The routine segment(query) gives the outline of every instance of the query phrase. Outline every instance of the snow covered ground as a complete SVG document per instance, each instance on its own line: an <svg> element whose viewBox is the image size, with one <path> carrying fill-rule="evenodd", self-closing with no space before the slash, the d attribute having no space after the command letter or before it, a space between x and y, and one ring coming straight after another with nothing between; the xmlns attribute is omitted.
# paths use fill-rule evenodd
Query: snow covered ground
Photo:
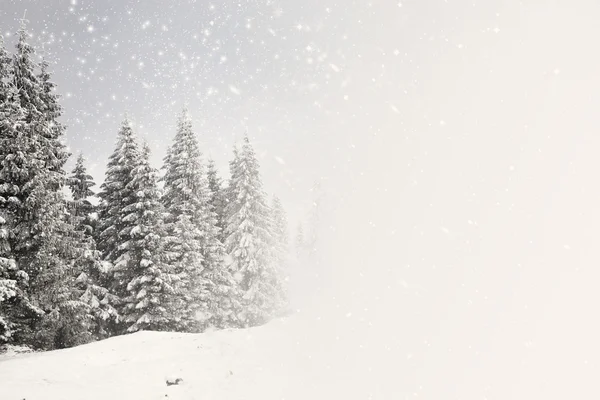
<svg viewBox="0 0 600 400"><path fill-rule="evenodd" d="M0 399L5 400L54 400L65 399L90 400L125 399L129 400L176 399L311 399L357 398L368 399L374 389L361 374L352 375L352 371L357 372L339 352L320 334L302 329L303 317L295 316L274 321L265 326L246 330L217 331L201 334L142 332L110 339L75 348L36 354L13 355L0 359ZM167 386L166 381L178 379L184 380L178 385Z"/></svg>

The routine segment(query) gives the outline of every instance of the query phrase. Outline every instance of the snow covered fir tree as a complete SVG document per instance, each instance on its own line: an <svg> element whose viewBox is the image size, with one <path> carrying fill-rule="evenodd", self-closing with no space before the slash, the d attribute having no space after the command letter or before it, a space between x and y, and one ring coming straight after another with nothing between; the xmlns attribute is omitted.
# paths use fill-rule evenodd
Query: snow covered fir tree
<svg viewBox="0 0 600 400"><path fill-rule="evenodd" d="M209 317L208 310L215 301L214 294L209 293L210 282L205 278L208 272L220 267L222 255L222 245L218 240L215 214L210 204L210 194L199 145L192 128L192 124L187 111L184 109L178 120L177 132L164 160L164 189L163 202L166 212L166 227L169 238L167 245L170 261L175 267L182 280L180 284L183 295L182 299L184 306L181 318L182 328L189 331L198 331Z"/></svg>
<svg viewBox="0 0 600 400"><path fill-rule="evenodd" d="M281 308L279 304L282 278L278 271L273 227L261 181L258 162L248 137L245 135L241 149L237 149L230 164L231 176L228 189L230 199L225 211L226 217L225 242L229 268L233 272L241 292L241 297L244 307L240 316L245 326L250 326L266 322L272 314Z"/></svg>
<svg viewBox="0 0 600 400"><path fill-rule="evenodd" d="M214 161L205 158L189 112L184 109L178 117L173 139L160 169L153 166L150 146L142 142L130 118L126 116L118 130L113 153L108 157L104 178L97 193L95 179L88 171L84 156L80 153L67 175L66 168L71 156L65 141L67 127L61 123L62 110L58 93L52 79L52 64L37 56L23 23L17 38L15 51L11 56L0 37L0 342L38 349L64 348L117 335L144 330L202 332L208 329L240 328L263 324L285 310L288 251L287 220L281 202L276 198L268 206L267 195L263 190L259 163L249 138L245 136L230 165L230 176L222 179Z"/></svg>
<svg viewBox="0 0 600 400"><path fill-rule="evenodd" d="M21 279L14 280L16 287L7 304L3 301L0 313L4 326L10 329L4 336L9 340L34 347L51 348L67 347L91 340L87 325L90 311L77 296L75 281L85 253L85 244L69 218L63 191L66 179L64 168L68 155L63 140L65 128L59 121L61 109L50 78L48 63L43 62L39 67L35 61L35 49L29 45L27 33L23 25L18 34L16 50L11 61L3 47L1 60L2 82L0 98L2 102L2 122L0 134L0 212L3 222L3 257L11 262L4 262L9 276L16 270Z"/></svg>

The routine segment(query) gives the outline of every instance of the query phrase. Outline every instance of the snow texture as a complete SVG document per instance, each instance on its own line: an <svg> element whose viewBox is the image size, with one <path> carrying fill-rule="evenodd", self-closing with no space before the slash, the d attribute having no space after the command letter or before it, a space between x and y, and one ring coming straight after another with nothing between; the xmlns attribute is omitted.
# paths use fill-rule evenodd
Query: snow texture
<svg viewBox="0 0 600 400"><path fill-rule="evenodd" d="M139 332L69 349L50 352L20 355L0 356L0 375L3 400L101 400L114 399L141 400L178 399L182 400L205 399L248 399L275 400L343 398L348 399L369 399L369 390L373 391L371 376L347 375L353 368L342 368L342 358L331 350L324 351L322 336L319 332L308 333L301 330L306 321L302 318L295 316L288 319L276 320L264 326L250 329L213 331L200 334L153 332ZM180 384L167 384L178 380Z"/></svg>

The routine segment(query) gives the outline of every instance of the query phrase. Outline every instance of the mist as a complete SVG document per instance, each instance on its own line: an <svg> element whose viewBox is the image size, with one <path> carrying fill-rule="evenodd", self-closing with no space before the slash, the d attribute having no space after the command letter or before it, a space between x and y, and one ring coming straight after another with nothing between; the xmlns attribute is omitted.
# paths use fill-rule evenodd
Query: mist
<svg viewBox="0 0 600 400"><path fill-rule="evenodd" d="M423 32L411 35L396 16L381 14L363 48L370 54L351 67L353 82L363 81L350 90L348 109L328 127L344 138L337 173L328 176L330 211L322 225L321 277L329 291L313 304L315 315L330 312L332 343L344 342L338 356L361 371L355 386L377 388L381 398L448 398L465 399L596 398L598 391L593 382L598 372L598 324L593 316L599 299L594 286L598 279L597 226L596 205L599 199L597 180L599 138L595 132L598 101L598 56L591 51L598 29L591 19L599 10L595 2L562 2L405 2L405 8L423 19ZM397 41L411 43L409 52L398 64L388 58L395 44L403 55L406 51Z"/></svg>

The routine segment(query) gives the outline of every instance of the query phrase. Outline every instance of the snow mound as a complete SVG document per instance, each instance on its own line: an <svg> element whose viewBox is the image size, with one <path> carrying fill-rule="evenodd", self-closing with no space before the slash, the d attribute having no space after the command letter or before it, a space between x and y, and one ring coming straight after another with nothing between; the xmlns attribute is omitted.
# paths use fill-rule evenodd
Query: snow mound
<svg viewBox="0 0 600 400"><path fill-rule="evenodd" d="M2 400L92 400L213 399L311 399L352 398L368 398L368 394L363 392L360 396L355 386L357 380L332 373L331 359L321 358L325 353L320 345L322 336L313 330L310 338L301 319L295 316L274 321L264 326L245 330L228 330L194 334L154 332L139 332L65 350L18 355L0 360L0 391Z"/></svg>

